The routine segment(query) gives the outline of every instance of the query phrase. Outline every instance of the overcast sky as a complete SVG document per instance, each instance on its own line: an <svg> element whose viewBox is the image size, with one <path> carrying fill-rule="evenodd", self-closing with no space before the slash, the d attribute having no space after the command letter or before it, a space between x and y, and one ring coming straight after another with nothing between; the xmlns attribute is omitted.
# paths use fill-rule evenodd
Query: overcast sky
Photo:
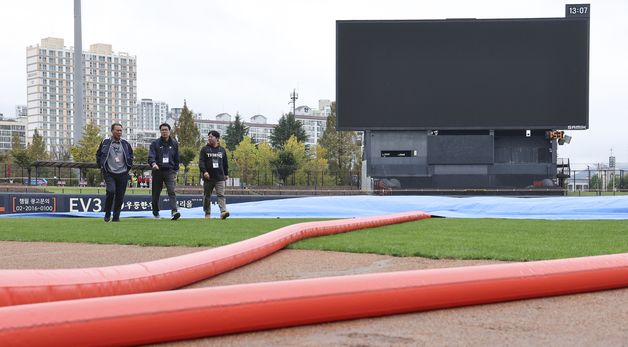
<svg viewBox="0 0 628 347"><path fill-rule="evenodd" d="M335 21L350 19L416 19L564 17L565 1L541 0L537 1L481 0L469 1L329 0L230 0L226 1L206 0L84 0L82 4L83 28L83 47L86 51L92 43L112 43L114 52L126 52L137 57L138 77L138 99L145 98L167 102L170 107L181 107L185 98L192 110L212 119L220 112L239 113L246 119L256 114L264 114L272 123L291 109L289 95L294 87L300 96L296 104L317 107L319 99L335 100ZM573 137L572 144L559 146L559 157L570 157L573 163L607 162L611 147L619 163L628 161L628 117L628 0L596 0L591 2L590 84L590 130L566 132ZM0 3L0 113L13 117L16 104L26 104L26 46L38 44L43 37L64 37L66 46L73 46L73 0L5 0Z"/></svg>

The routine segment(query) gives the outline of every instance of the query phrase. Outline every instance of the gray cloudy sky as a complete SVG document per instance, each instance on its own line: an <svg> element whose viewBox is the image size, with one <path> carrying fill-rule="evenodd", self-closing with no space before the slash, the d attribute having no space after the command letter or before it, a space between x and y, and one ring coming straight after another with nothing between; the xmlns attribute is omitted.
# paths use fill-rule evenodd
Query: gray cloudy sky
<svg viewBox="0 0 628 347"><path fill-rule="evenodd" d="M83 0L83 46L86 50L91 43L110 43L116 52L127 52L138 57L138 98L151 98L169 103L170 107L181 107L184 98L193 110L211 118L220 112L239 113L246 119L256 114L264 114L272 123L289 110L289 93L296 87L299 94L297 105L316 107L318 99L335 99L335 21L342 19L414 19L563 17L565 3L578 3L569 1L540 0L536 1L482 0L469 1L369 0L231 0L227 1L207 0ZM607 162L612 147L618 162L628 162L628 122L628 0L596 0L591 2L590 83L590 130L567 132L574 137L571 144L559 147L559 157L571 157L572 163ZM40 42L41 38L50 36L64 38L66 46L73 46L73 0L8 0L0 3L0 113L13 117L15 105L26 104L26 47Z"/></svg>

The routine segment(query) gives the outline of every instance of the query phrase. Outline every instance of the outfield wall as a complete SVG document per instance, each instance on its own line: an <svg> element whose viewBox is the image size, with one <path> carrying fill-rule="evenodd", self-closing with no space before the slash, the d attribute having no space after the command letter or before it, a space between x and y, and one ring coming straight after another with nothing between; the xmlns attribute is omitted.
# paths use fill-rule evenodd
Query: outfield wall
<svg viewBox="0 0 628 347"><path fill-rule="evenodd" d="M0 193L0 214L5 214L63 212L103 212L105 200L105 195L81 194L12 193ZM148 211L152 210L151 195L131 195L129 194L125 196L122 211ZM228 203L238 203L267 200L280 199L294 197L285 195L280 196L262 195L235 195L226 197ZM177 195L177 204L182 208L202 207L203 203L203 199L202 195ZM160 201L160 210L170 210L169 197L163 192ZM216 197L212 196L212 203L215 204Z"/></svg>

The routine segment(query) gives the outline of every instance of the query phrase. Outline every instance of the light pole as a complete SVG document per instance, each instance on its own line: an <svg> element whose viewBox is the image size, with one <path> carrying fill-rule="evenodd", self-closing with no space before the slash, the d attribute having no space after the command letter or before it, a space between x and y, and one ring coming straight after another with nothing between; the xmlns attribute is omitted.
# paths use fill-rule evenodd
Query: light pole
<svg viewBox="0 0 628 347"><path fill-rule="evenodd" d="M74 106L73 115L74 124L73 135L73 144L77 146L82 136L82 135L85 124L85 116L83 110L83 72L82 47L81 4L81 0L74 0L74 67L73 76L74 80L73 87Z"/></svg>

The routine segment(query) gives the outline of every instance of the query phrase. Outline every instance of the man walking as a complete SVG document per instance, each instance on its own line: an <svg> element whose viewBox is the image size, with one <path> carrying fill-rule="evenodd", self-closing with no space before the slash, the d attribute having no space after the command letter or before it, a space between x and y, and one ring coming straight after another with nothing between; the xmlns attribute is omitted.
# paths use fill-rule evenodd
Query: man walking
<svg viewBox="0 0 628 347"><path fill-rule="evenodd" d="M215 189L218 200L218 205L221 212L220 219L226 219L230 214L226 209L225 196L224 196L226 184L228 177L228 160L226 150L219 145L220 132L213 130L208 133L208 144L201 149L199 157L199 166L203 179L204 194L203 207L205 214L205 218L210 218L211 212L211 193Z"/></svg>
<svg viewBox="0 0 628 347"><path fill-rule="evenodd" d="M176 220L180 218L180 214L178 211L175 190L176 177L180 165L178 144L170 135L171 127L168 123L163 123L159 126L161 137L152 141L149 149L148 162L152 169L152 209L154 218L160 219L159 208L160 195L165 183L169 199L171 210L171 220ZM145 178L146 183L148 178Z"/></svg>
<svg viewBox="0 0 628 347"><path fill-rule="evenodd" d="M131 145L125 140L121 138L123 129L121 123L115 123L111 125L111 137L103 140L100 145L96 153L96 161L98 166L101 170L106 186L106 194L104 210L105 211L104 222L112 221L119 222L120 214L125 193L129 178L129 172L133 164L133 151ZM112 206L113 208L113 217L112 214Z"/></svg>

